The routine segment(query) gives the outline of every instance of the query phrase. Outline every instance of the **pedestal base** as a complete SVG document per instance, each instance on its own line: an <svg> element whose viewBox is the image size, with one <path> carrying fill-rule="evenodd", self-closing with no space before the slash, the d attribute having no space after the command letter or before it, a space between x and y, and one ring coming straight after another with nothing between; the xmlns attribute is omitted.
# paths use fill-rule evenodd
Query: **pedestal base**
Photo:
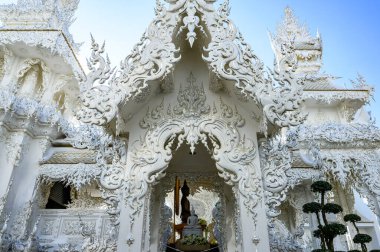
<svg viewBox="0 0 380 252"><path fill-rule="evenodd" d="M181 243L181 241L178 241L176 244L176 248L183 251L192 252L197 252L206 250L210 248L210 246L209 244L201 245L186 245Z"/></svg>

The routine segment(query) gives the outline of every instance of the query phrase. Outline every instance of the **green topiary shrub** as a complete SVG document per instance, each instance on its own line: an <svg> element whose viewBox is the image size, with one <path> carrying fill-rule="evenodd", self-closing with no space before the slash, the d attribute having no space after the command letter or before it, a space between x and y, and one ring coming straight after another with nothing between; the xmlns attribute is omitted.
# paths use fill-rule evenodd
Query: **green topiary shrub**
<svg viewBox="0 0 380 252"><path fill-rule="evenodd" d="M361 234L356 224L356 222L361 221L361 217L355 214L348 214L344 216L344 221L352 223L357 232L358 233L354 236L353 241L355 243L360 244L363 252L367 252L368 251L366 245L366 243L368 243L372 241L372 237L366 234ZM380 251L379 249L378 251Z"/></svg>
<svg viewBox="0 0 380 252"><path fill-rule="evenodd" d="M317 181L315 182L311 185L311 189L313 192L324 193L331 190L332 188L331 184L325 181Z"/></svg>
<svg viewBox="0 0 380 252"><path fill-rule="evenodd" d="M353 242L356 243L362 244L363 243L368 243L372 241L372 237L366 234L361 234L359 233L355 235L353 239Z"/></svg>
<svg viewBox="0 0 380 252"><path fill-rule="evenodd" d="M346 228L344 225L337 223L329 223L325 214L330 213L336 214L343 211L342 207L336 204L332 203L325 203L325 193L331 190L332 186L328 182L324 181L315 181L311 186L312 191L320 194L320 203L316 202L311 202L303 205L303 212L316 214L317 219L318 223L318 229L313 232L313 235L321 240L321 249L316 251L334 251L334 247L333 240L336 236L344 234L347 232Z"/></svg>
<svg viewBox="0 0 380 252"><path fill-rule="evenodd" d="M343 211L342 207L340 205L332 203L326 203L323 208L323 209L326 213L330 213L337 214Z"/></svg>
<svg viewBox="0 0 380 252"><path fill-rule="evenodd" d="M344 221L346 222L350 222L355 223L359 221L361 221L361 217L356 214L348 214L344 216Z"/></svg>
<svg viewBox="0 0 380 252"><path fill-rule="evenodd" d="M303 205L303 212L308 213L317 213L321 211L321 207L322 208L320 203L314 202L309 202L311 203L307 203Z"/></svg>
<svg viewBox="0 0 380 252"><path fill-rule="evenodd" d="M346 226L342 224L338 223L330 223L332 224L328 224L323 227L322 230L325 236L332 239L339 235L342 235L346 233L347 231Z"/></svg>

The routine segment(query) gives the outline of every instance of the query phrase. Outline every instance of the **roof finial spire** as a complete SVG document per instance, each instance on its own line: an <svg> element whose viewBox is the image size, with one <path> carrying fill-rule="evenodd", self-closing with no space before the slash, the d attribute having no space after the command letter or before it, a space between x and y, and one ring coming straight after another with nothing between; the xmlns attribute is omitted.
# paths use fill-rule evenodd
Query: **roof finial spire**
<svg viewBox="0 0 380 252"><path fill-rule="evenodd" d="M308 72L318 72L321 66L322 48L319 32L317 32L316 38L311 36L306 25L300 23L295 16L292 9L288 5L284 10L284 17L281 23L278 25L277 30L275 35L270 34L270 36L272 47L276 55L276 62L279 62L282 57L282 48L286 47L287 48L289 44L293 44L294 48L294 52L296 56L298 63L298 67L297 71Z"/></svg>

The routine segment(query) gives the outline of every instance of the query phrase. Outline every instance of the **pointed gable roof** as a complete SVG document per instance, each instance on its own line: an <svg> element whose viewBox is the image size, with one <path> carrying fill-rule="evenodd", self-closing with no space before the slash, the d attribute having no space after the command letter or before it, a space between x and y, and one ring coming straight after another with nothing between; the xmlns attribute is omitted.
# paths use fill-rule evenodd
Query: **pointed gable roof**
<svg viewBox="0 0 380 252"><path fill-rule="evenodd" d="M241 94L256 102L269 122L280 127L299 124L304 118L300 113L299 108L302 101L302 81L293 77L296 65L289 50L283 52L283 57L279 63L284 71L266 71L263 64L253 52L231 20L228 18L230 9L228 0L224 1L217 10L213 7L215 0L165 0L166 4L158 1L155 9L156 17L151 23L139 42L134 48L131 54L127 56L111 79L109 75L109 65L106 60L101 60L103 52L95 42L93 42L93 52L89 62L93 69L86 80L82 82L82 94L81 99L84 105L77 116L84 122L103 125L111 121L117 113L119 104L126 102L146 89L151 81L160 80L173 71L174 66L181 58L179 47L174 41L179 34L186 33L186 39L191 47L200 36L207 36L207 43L203 48L203 60L207 63L209 68L219 79L231 81L235 87L239 89ZM93 85L96 80L107 85Z"/></svg>

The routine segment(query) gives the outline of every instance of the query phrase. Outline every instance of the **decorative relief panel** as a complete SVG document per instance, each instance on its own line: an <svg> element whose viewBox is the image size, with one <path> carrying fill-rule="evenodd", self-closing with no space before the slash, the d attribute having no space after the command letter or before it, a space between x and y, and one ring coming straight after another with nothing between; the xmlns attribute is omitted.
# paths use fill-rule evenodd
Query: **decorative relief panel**
<svg viewBox="0 0 380 252"><path fill-rule="evenodd" d="M63 247L67 248L70 247L70 251L116 251L115 239L117 238L117 231L111 223L108 215L104 211L82 210L73 210L69 209L61 210L52 210L41 210L41 220L38 226L38 235L39 251L45 251L44 249L51 251L63 251ZM78 215L77 219L72 216ZM72 244L69 246L65 245Z"/></svg>
<svg viewBox="0 0 380 252"><path fill-rule="evenodd" d="M263 179L264 187L265 191L264 192L266 199L267 211L267 215L272 218L276 217L280 214L280 210L278 208L285 199L288 188L288 177L286 173L291 167L292 160L290 147L292 147L289 143L282 139L280 135L275 136L267 142L263 144L261 148L261 155Z"/></svg>
<svg viewBox="0 0 380 252"><path fill-rule="evenodd" d="M64 220L63 221L60 233L61 232L64 235L81 235L82 229L81 225L84 225L84 229L90 233L91 234L95 234L96 222L95 220L84 220L81 222L80 222L77 220L66 220L68 219Z"/></svg>
<svg viewBox="0 0 380 252"><path fill-rule="evenodd" d="M39 228L39 233L40 235L53 236L58 235L59 221L59 219L55 218L50 218L52 219L46 218L41 221Z"/></svg>

